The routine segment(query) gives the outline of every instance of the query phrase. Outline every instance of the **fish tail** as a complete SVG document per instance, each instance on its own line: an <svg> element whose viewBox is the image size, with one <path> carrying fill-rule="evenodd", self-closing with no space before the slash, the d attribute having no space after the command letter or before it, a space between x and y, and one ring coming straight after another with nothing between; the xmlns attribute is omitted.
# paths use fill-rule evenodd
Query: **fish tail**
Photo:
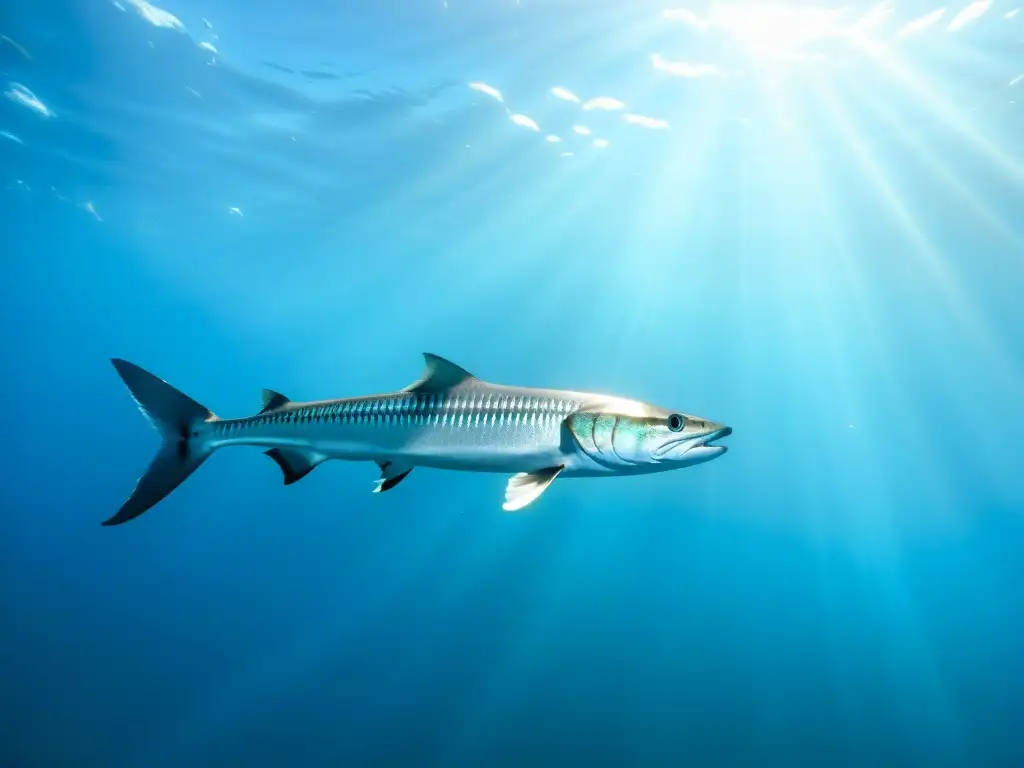
<svg viewBox="0 0 1024 768"><path fill-rule="evenodd" d="M111 361L142 412L161 435L162 445L146 471L138 481L132 494L116 514L102 523L106 526L118 525L140 516L168 495L187 478L208 458L212 451L202 440L198 426L206 421L216 419L213 413L169 384L134 364L119 358Z"/></svg>

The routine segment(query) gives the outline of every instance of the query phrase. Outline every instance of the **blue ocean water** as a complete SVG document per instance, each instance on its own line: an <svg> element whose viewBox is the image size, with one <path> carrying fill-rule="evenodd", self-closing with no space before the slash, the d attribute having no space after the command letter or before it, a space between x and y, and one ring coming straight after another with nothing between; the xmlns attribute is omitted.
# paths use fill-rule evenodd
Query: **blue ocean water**
<svg viewBox="0 0 1024 768"><path fill-rule="evenodd" d="M0 764L13 766L644 765L1014 766L1024 764L1024 471L1024 57L1024 19L1013 2L687 5L603 0L295 0L45 0L0 7L0 192L4 426L0 540ZM332 461L291 487L257 450L222 451L153 511L121 527L104 529L159 445L108 361L121 356L153 371L224 417L255 413L263 386L303 400L392 390L419 376L423 350L439 353L492 382L616 392L732 425L727 456L688 470L634 478L558 481L529 509L501 512L505 477L418 470L390 494L371 495L376 467Z"/></svg>

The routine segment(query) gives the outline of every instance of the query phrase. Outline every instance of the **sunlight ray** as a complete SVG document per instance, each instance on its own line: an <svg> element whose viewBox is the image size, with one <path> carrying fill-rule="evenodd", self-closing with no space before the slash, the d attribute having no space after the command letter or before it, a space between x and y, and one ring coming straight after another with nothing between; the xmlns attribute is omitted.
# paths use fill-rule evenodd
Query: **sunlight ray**
<svg viewBox="0 0 1024 768"><path fill-rule="evenodd" d="M986 159L997 172L1010 176L1015 183L1024 185L1024 163L1016 159L984 136L978 128L942 99L925 80L895 56L891 55L884 47L866 40L859 40L862 50L876 60L915 98L930 109L942 122L958 132L967 144Z"/></svg>
<svg viewBox="0 0 1024 768"><path fill-rule="evenodd" d="M846 144L856 155L867 177L877 191L903 235L912 246L909 252L943 298L951 311L969 328L977 345L986 351L994 368L1024 386L1024 372L997 340L999 337L994 328L982 318L974 301L960 287L949 261L945 260L919 225L917 219L851 122L840 102L828 88L819 88L816 92L832 119L840 130Z"/></svg>
<svg viewBox="0 0 1024 768"><path fill-rule="evenodd" d="M956 85L946 82L953 73L969 78L973 82L978 81L980 90L985 88L984 80L990 80L992 93L1000 91L1008 74L1015 70L1011 64L1013 47L1007 47L1006 42L979 46L976 35L945 35L943 39L938 40L932 39L931 43L940 47L942 54L941 59L931 63L936 70L926 81L936 98L941 99L942 95L938 90L939 85ZM909 40L899 37L895 46L890 46L890 56L905 65L912 73L915 69L912 64L915 51L919 50L912 35ZM887 61L872 56L869 60L884 67ZM966 111L969 105L960 105L961 112ZM916 96L908 87L908 96ZM947 109L955 109L947 100ZM922 71L919 75L924 80L925 75ZM939 64L943 69L937 70Z"/></svg>
<svg viewBox="0 0 1024 768"><path fill-rule="evenodd" d="M852 86L858 98L858 108L878 117L887 128L900 139L904 148L915 156L934 176L955 193L971 211L1002 237L1013 252L1024 253L1024 237L1002 218L994 213L972 189L950 170L943 161L928 149L928 145L887 107L878 98L874 98L870 90L855 82Z"/></svg>
<svg viewBox="0 0 1024 768"><path fill-rule="evenodd" d="M806 56L804 49L808 44L850 33L851 28L843 23L849 8L822 8L777 4L716 3L711 8L709 21L712 26L720 27L753 56L769 59L797 60ZM863 17L861 21L868 26L878 22L877 10Z"/></svg>
<svg viewBox="0 0 1024 768"><path fill-rule="evenodd" d="M799 198L805 207L803 219L792 223L788 228L787 240L792 240L798 253L812 254L822 249L816 225L812 235L808 230L808 224L828 221L832 223L825 230L832 239L836 237L833 212L836 205L822 177L821 160L814 148L818 145L818 137L810 135L805 127L818 122L806 114L802 101L794 97L791 88L783 87L775 91L771 108L775 114L775 124L788 135L776 143L772 167L781 189L783 179L798 176L805 180ZM845 279L835 280L837 266L841 271L842 265L823 258L808 258L787 266L787 281L800 287L785 303L794 308L810 302L815 308L814 326L828 346L832 380L826 390L830 408L838 401L844 406L838 410L850 412L853 399L846 385L848 374L843 362L846 358L840 347L839 326L831 310L837 303L836 292L847 293L852 287ZM805 290L799 277L801 272L807 273L814 287L811 291ZM823 402L822 411L829 410Z"/></svg>
<svg viewBox="0 0 1024 768"><path fill-rule="evenodd" d="M673 143L674 149L654 173L645 176L643 186L648 193L636 202L637 209L632 230L631 246L636 252L636 256L622 258L616 266L614 279L619 285L632 286L635 294L644 296L644 301L628 308L622 321L622 332L608 351L612 370L618 372L628 359L627 348L633 344L638 330L645 321L657 313L670 311L673 280L671 276L684 272L699 273L699 255L689 248L684 238L698 227L692 212L705 197L706 190L702 188L711 162L722 140L719 128L724 117L715 96L705 96L695 114L699 115L683 135L686 139ZM666 254L660 255L666 241L675 244Z"/></svg>
<svg viewBox="0 0 1024 768"><path fill-rule="evenodd" d="M575 157L568 165L551 156L552 163L530 187L531 194L509 199L501 190L510 188L520 171L513 162L493 178L486 189L478 185L461 191L423 217L423 226L429 232L447 220L457 221L467 200L504 198L506 202L491 216L468 222L459 230L453 232L443 252L433 255L430 272L462 276L447 287L456 293L450 300L443 295L429 297L431 312L421 322L442 328L474 309L476 304L486 304L494 294L508 289L517 282L531 283L528 288L524 285L524 295L529 294L534 313L550 294L556 313L564 304L564 281L557 278L574 263L572 259L552 260L545 249L516 252L514 261L493 262L484 256L514 236L516 229L528 222L532 237L539 242L555 242L564 237L568 222L585 220L584 212L591 203L605 193L602 166L596 155ZM546 274L548 279L533 282L531 276L540 273ZM550 201L564 201L554 209ZM466 285L473 286L467 296ZM401 204L408 208L409 199Z"/></svg>
<svg viewBox="0 0 1024 768"><path fill-rule="evenodd" d="M892 613L901 619L901 628L914 648L905 652L920 683L927 688L930 714L943 722L949 743L943 749L962 754L964 747L964 724L951 690L941 673L933 646L929 640L902 574L896 572L896 577L888 582L889 592L886 597L900 603L900 609ZM860 535L874 540L879 557L899 566L901 546L901 531L885 497L886 474L867 452L852 452L853 455L834 456L831 477L842 478L856 486L850 491L863 493L864 479L874 491L869 507L882 513L867 520L859 519L847 521ZM793 128L804 137L799 143L812 154L805 160L818 203L815 216L831 222L828 229L835 238L842 256L831 264L861 285L860 309L865 328L875 324L859 269L853 268L850 249L833 214L837 207L820 173L822 159L818 148L832 143L816 141L804 132L803 126L817 123L798 113ZM830 323L830 313L819 297L818 314L829 326L828 336L832 342L831 389L852 405L858 400L845 383L858 379L857 371L844 364L844 357L835 346L840 326ZM831 90L827 84L817 83L814 91L827 102L831 127L846 135L857 130L845 115L835 109L835 96L821 91ZM932 458L927 462L932 469L932 479L946 496L953 492L952 484L938 472L933 450L920 440L914 440L919 455ZM886 338L877 327L870 340L879 362L887 360L894 350L882 340ZM822 269L815 269L818 288L826 292L835 281L828 281ZM907 405L906 413L914 413L905 391L900 388L892 393ZM798 105L789 102L785 111L799 110ZM850 474L851 462L856 462L860 471ZM835 300L834 296L826 300L830 306ZM822 523L816 526L820 537ZM868 405L861 399L861 407Z"/></svg>
<svg viewBox="0 0 1024 768"><path fill-rule="evenodd" d="M914 413L913 404L904 390L896 385L899 379L890 362L902 354L893 346L884 325L884 312L863 267L855 255L847 222L839 217L843 200L821 173L828 158L821 148L845 143L845 126L836 122L834 112L825 121L806 109L809 100L793 99L788 89L782 89L781 114L795 116L791 124L797 149L785 164L788 169L802 168L808 179L808 219L824 225L829 259L810 259L806 267L813 275L816 287L812 298L822 322L827 328L832 377L827 400L819 405L822 413L835 409L833 399L845 404L836 417L848 412L871 423L878 398L850 388L847 382L863 380L865 372L855 361L870 359L877 388L902 405L899 412ZM886 502L884 488L888 476L867 451L852 449L838 457L831 477L845 477L854 464L859 470L851 480L859 487L867 477L879 498L867 506L878 514L839 521L812 521L821 536L839 524L838 536L853 536L875 551L884 552L897 548L900 532L891 505ZM913 434L903 435L908 450L920 457L934 457L933 447ZM832 308L843 305L844 297L851 296L856 322L837 322ZM820 89L832 89L826 80L812 83L813 104L823 104L836 97L819 94ZM948 479L933 473L932 480L942 496L950 494ZM823 243L807 242L801 252L812 253ZM850 327L858 329L854 337L849 334ZM850 492L864 492L855 487Z"/></svg>
<svg viewBox="0 0 1024 768"><path fill-rule="evenodd" d="M771 218L781 223L765 231L789 258L781 258L768 270L758 263L758 247L739 248L749 266L738 270L742 306L754 306L759 295L771 294L783 338L776 340L779 367L797 369L807 350L813 349L827 383L809 397L815 398L814 411L826 415L814 433L801 441L819 446L815 452L822 478L836 478L834 467L849 463L848 455L835 455L849 440L837 440L863 406L846 382L857 379L848 375L850 354L845 348L841 332L849 318L840 314L852 291L857 297L852 303L862 315L869 316L862 279L849 283L842 279L843 265L837 263L835 226L822 226L833 218L831 200L822 179L819 159L811 153L816 141L826 141L820 135L810 136L805 126L819 126L820 121L806 115L805 101L784 83L761 95L765 117L763 131L772 146L771 158L753 172L764 179L777 198L760 204L771 207ZM831 482L810 478L792 493L802 500L795 505L806 513L793 524L823 541L854 536L865 539L864 527L870 526L871 537L878 538L877 528L891 526L890 520L843 519L821 513L836 491ZM758 346L758 328L750 327L743 345L752 348ZM757 401L757 384L750 383L747 396L752 404ZM866 455L862 458L870 473L881 474Z"/></svg>

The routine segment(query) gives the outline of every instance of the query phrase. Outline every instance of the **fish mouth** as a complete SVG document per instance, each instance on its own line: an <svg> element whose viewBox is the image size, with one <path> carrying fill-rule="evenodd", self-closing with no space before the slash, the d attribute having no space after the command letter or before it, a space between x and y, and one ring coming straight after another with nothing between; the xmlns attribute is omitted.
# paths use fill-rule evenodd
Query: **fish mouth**
<svg viewBox="0 0 1024 768"><path fill-rule="evenodd" d="M704 447L720 449L723 453L728 450L728 446L714 445L715 441L722 439L731 435L733 431L732 427L725 426L711 433L697 445Z"/></svg>
<svg viewBox="0 0 1024 768"><path fill-rule="evenodd" d="M663 446L655 452L654 458L658 460L673 459L679 460L695 449L707 449L701 453L708 453L713 451L714 455L719 455L724 453L728 450L727 446L712 444L717 441L731 435L733 431L731 427L725 426L697 438L691 437L681 438ZM686 446L683 450L679 450L681 446Z"/></svg>

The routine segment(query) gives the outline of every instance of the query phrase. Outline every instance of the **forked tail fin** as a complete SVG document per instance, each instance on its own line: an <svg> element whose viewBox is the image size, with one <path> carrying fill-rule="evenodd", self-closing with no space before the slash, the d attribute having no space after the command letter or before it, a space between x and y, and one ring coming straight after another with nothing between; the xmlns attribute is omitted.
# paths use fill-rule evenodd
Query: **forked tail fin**
<svg viewBox="0 0 1024 768"><path fill-rule="evenodd" d="M130 362L119 359L112 359L114 365L140 409L161 435L163 444L131 495L116 514L104 522L105 526L119 525L141 515L168 495L203 463L211 452L202 445L196 426L215 416L209 410L162 380Z"/></svg>

